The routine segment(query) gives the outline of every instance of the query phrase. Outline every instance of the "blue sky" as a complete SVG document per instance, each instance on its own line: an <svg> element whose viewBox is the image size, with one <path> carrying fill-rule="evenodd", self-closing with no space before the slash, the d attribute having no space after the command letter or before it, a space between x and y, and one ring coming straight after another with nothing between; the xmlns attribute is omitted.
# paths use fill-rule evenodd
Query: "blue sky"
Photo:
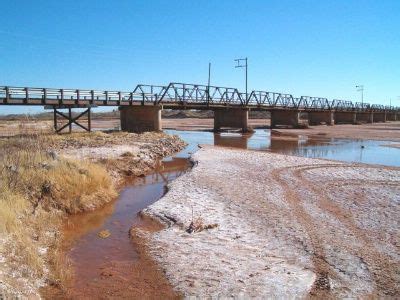
<svg viewBox="0 0 400 300"><path fill-rule="evenodd" d="M366 1L223 1L171 1L43 1L0 0L2 10L0 26L0 85L125 90L132 90L137 83L166 84L170 82L207 83L208 62L212 63L212 84L236 87L244 90L244 69L235 69L233 60L238 57L249 57L249 89L255 89L291 93L297 96L306 95L359 101L360 97L354 85L362 83L365 87L365 102L388 104L391 98L393 104L400 105L400 0ZM1 106L0 114L15 112L22 109ZM22 112L36 112L35 108L25 108Z"/></svg>

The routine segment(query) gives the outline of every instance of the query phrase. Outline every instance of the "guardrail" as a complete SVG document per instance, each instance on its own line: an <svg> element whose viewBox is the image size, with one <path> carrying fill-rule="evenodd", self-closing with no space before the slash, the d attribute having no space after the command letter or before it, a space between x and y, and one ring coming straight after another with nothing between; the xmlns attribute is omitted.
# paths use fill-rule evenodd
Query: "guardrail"
<svg viewBox="0 0 400 300"><path fill-rule="evenodd" d="M131 105L135 103L167 104L205 106L211 105L260 107L266 109L280 109L327 110L354 111L387 111L400 112L400 108L376 104L362 103L336 99L332 100L320 97L302 96L297 98L290 94L264 91L251 91L248 97L235 88L202 85L196 84L176 83L172 82L166 86L139 84L132 92L110 91L79 89L66 89L19 87L0 86L0 104L9 105L48 105L107 106Z"/></svg>

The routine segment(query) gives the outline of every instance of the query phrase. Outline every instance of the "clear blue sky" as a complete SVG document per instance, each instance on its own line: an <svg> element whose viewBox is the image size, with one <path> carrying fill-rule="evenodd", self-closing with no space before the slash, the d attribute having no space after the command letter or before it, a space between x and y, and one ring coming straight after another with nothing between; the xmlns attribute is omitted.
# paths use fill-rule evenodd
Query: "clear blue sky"
<svg viewBox="0 0 400 300"><path fill-rule="evenodd" d="M291 93L297 96L305 95L354 100L359 100L360 96L355 88L355 84L365 84L365 102L388 104L391 97L393 104L400 106L400 42L400 1L339 1L211 1L110 1L40 1L0 0L1 7L0 36L0 85L127 90L132 90L137 83L166 84L172 82L207 83L208 61L212 62L212 84L244 88L244 69L234 69L234 58L247 56L249 60L249 89L256 89ZM0 114L14 112L15 108L6 108L2 106ZM36 111L30 108L24 111Z"/></svg>

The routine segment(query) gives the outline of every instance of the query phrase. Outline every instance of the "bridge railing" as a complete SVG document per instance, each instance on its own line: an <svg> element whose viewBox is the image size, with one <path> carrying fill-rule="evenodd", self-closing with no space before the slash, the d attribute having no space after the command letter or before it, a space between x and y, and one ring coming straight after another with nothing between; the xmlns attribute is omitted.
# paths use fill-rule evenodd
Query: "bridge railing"
<svg viewBox="0 0 400 300"><path fill-rule="evenodd" d="M226 105L231 104L239 104L244 105L246 104L245 100L236 88L221 87L193 84L177 83L173 82L168 85L165 89L161 95L159 99L159 103L166 102L178 102L182 104L222 104Z"/></svg>
<svg viewBox="0 0 400 300"><path fill-rule="evenodd" d="M155 104L158 103L159 100L161 96L165 91L167 87L168 86L156 85L138 84L133 91L133 93L136 93L143 94L146 102L151 102Z"/></svg>
<svg viewBox="0 0 400 300"><path fill-rule="evenodd" d="M139 84L132 92L108 91L81 89L65 89L21 87L0 86L0 104L57 105L74 103L80 105L90 104L95 105L129 105L135 102L156 104L165 103L181 105L191 104L206 105L218 105L255 106L268 108L309 109L349 111L379 111L400 112L400 107L387 106L376 104L363 103L337 99L331 100L320 97L303 96L296 98L289 94L264 91L251 91L247 98L245 93L241 93L235 88L179 83L172 82L168 86Z"/></svg>
<svg viewBox="0 0 400 300"><path fill-rule="evenodd" d="M296 108L298 104L293 95L274 92L258 91L252 91L249 96L247 103L248 105L267 106L281 108Z"/></svg>
<svg viewBox="0 0 400 300"><path fill-rule="evenodd" d="M0 86L0 98L3 104L47 104L50 102L59 102L59 104L74 102L77 104L92 104L101 101L106 105L109 103L123 104L125 102L148 102L148 98L155 102L158 95L143 93L112 91L87 90L83 89L64 89L46 88L18 87Z"/></svg>

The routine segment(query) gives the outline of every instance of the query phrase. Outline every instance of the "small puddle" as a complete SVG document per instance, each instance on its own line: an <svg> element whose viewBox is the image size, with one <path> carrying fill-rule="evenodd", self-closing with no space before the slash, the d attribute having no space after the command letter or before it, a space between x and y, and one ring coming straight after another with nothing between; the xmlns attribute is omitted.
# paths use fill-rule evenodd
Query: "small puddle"
<svg viewBox="0 0 400 300"><path fill-rule="evenodd" d="M399 149L380 146L389 142L382 141L335 139L327 139L323 137L316 139L308 139L304 137L272 139L270 131L260 129L251 134L226 133L214 134L210 132L166 130L171 134L177 134L189 144L186 148L175 156L163 160L154 172L146 176L134 178L127 182L127 187L122 190L117 200L93 212L79 214L69 217L64 227L65 243L65 248L72 263L75 275L73 280L67 288L69 295L55 295L44 292L45 298L107 298L111 297L120 298L172 298L177 297L162 273L144 251L141 251L141 246L129 237L129 231L132 226L136 226L150 230L159 230L161 226L157 222L142 218L137 214L142 210L164 196L166 184L181 175L190 168L189 156L197 150L199 144L206 144L274 152L309 157L327 158L337 160L378 164L393 166L400 166ZM110 235L106 238L99 237L99 232L106 230Z"/></svg>

